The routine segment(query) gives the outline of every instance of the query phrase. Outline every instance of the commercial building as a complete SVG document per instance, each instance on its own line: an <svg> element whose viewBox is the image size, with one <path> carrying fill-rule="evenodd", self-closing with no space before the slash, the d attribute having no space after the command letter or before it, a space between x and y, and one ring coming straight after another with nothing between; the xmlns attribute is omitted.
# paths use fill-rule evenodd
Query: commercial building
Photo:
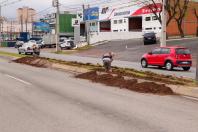
<svg viewBox="0 0 198 132"><path fill-rule="evenodd" d="M60 36L73 36L74 34L74 28L72 26L72 18L76 18L76 14L71 14L68 12L61 12L59 16L59 22ZM49 23L52 35L53 34L55 34L55 31L56 27L55 29L56 24L55 26L56 20L56 14L54 13L50 14L47 14L45 17L46 22Z"/></svg>
<svg viewBox="0 0 198 132"><path fill-rule="evenodd" d="M17 11L17 19L18 23L27 23L25 22L30 23L31 23L35 21L36 21L36 12L33 8L25 7L21 7L23 8L18 8Z"/></svg>
<svg viewBox="0 0 198 132"><path fill-rule="evenodd" d="M90 43L94 43L99 41L117 39L123 39L142 38L142 34L145 32L155 32L159 36L162 28L160 23L154 12L159 15L162 9L162 5L161 0L155 0L156 4L155 5L152 3L148 6L139 1L132 1L125 3L121 1L112 3L108 3L98 6L94 7L90 7L84 10L83 18L84 18L81 22L81 32L87 31L89 35L90 39ZM193 7L198 7L198 3L196 2L190 1L189 6L183 21L182 26L185 35L196 35L198 26L198 21L195 17ZM180 34L176 21L173 18L170 23L167 27L167 34L170 36L179 36ZM87 27L87 29L84 28Z"/></svg>
<svg viewBox="0 0 198 132"><path fill-rule="evenodd" d="M98 7L94 7L90 8L84 10L84 20L86 23L88 28L86 29L89 33L90 39L90 43L94 43L100 41L106 40L121 39L123 39L142 38L143 31L144 32L155 32L159 34L161 31L161 24L148 6L146 6L140 2L136 2L132 1L124 4L119 4L119 2L102 5ZM152 5L149 6L157 13L160 12L161 8L161 3L157 3L157 8Z"/></svg>

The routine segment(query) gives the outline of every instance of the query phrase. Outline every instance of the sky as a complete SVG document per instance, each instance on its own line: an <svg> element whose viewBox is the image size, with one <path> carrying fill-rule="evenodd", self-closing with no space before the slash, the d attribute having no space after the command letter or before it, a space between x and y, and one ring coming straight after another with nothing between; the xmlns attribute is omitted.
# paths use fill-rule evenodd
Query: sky
<svg viewBox="0 0 198 132"><path fill-rule="evenodd" d="M12 5L10 5L6 7L2 7L2 16L4 16L8 18L15 18L16 16L16 9L21 7L26 6L30 7L34 9L38 12L47 8L51 6L52 6L52 0L22 0L22 1ZM59 0L60 3L65 5L66 6L76 4L81 4L85 2L89 2L92 0ZM7 0L11 2L13 1L17 1L15 0ZM0 4L2 1L6 1L4 0L0 0ZM53 10L53 9L54 8L50 9Z"/></svg>

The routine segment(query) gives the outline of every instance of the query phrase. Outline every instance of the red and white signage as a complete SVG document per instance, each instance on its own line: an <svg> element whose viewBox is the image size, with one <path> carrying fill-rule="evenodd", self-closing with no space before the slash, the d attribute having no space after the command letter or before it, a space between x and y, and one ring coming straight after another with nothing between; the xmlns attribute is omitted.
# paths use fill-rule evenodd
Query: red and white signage
<svg viewBox="0 0 198 132"><path fill-rule="evenodd" d="M99 20L107 20L121 18L135 16L140 16L145 14L149 14L155 12L161 12L162 8L162 7L161 3L156 3L158 4L152 4L147 6L140 4L135 4L130 6L122 7L113 8L109 7L101 7L100 10Z"/></svg>

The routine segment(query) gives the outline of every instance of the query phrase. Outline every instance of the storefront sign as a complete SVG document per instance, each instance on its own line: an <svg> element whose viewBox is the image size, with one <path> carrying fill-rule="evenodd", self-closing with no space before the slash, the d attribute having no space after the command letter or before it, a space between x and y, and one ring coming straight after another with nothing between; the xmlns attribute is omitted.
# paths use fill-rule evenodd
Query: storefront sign
<svg viewBox="0 0 198 132"><path fill-rule="evenodd" d="M135 4L130 6L122 7L120 7L122 6L113 8L109 7L101 7L100 11L99 18L100 21L105 20L115 19L127 17L135 16L153 13L153 11L158 12L162 11L161 10L161 3L157 3L155 7L155 5L149 5L149 7L144 5L145 4ZM151 9L152 7L152 11Z"/></svg>

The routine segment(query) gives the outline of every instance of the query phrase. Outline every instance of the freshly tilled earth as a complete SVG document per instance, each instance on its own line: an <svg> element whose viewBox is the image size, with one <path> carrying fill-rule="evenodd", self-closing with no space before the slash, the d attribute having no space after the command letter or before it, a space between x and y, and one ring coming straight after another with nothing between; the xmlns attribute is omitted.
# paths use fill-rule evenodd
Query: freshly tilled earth
<svg viewBox="0 0 198 132"><path fill-rule="evenodd" d="M161 95L173 95L174 93L171 88L168 87L163 84L159 84L152 82L146 82L138 83L137 79L131 79L127 80L121 75L103 74L98 74L97 71L92 71L90 72L81 74L76 76L78 78L90 80L93 82L100 83L104 84L108 86L113 86L117 87L134 91L142 93L149 93Z"/></svg>

